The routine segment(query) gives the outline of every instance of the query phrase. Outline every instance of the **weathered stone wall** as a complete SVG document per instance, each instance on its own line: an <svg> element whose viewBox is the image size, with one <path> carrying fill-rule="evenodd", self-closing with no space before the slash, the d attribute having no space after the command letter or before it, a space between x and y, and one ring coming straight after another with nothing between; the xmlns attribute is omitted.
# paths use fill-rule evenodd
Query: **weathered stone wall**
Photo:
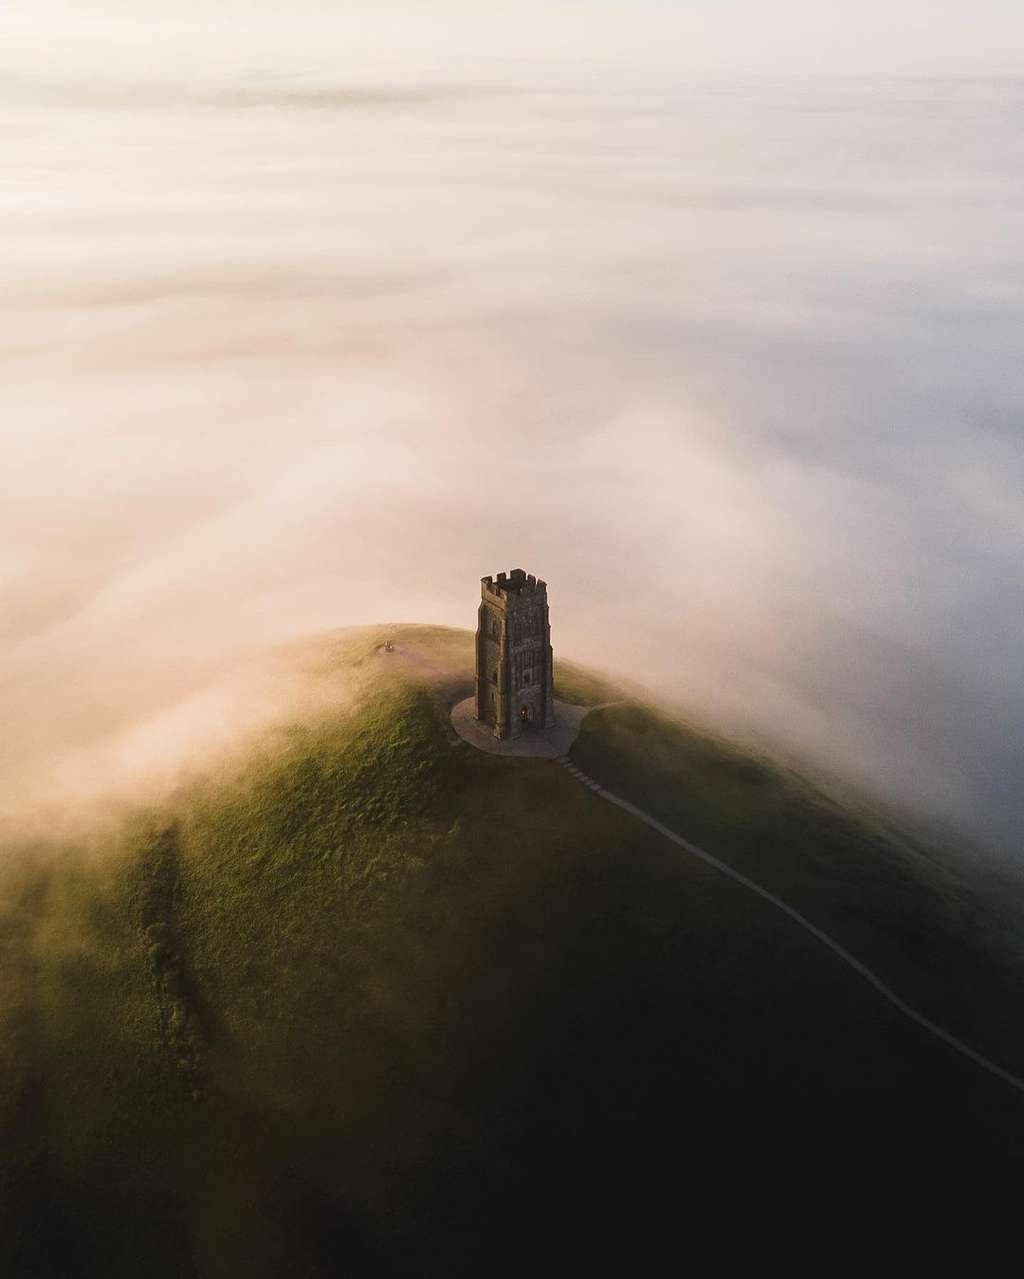
<svg viewBox="0 0 1024 1279"><path fill-rule="evenodd" d="M481 602L478 613L477 644L477 718L492 727L496 737L516 737L522 732L548 727L554 723L552 655L546 584L518 569L509 574L502 573L495 579L486 576L481 582Z"/></svg>

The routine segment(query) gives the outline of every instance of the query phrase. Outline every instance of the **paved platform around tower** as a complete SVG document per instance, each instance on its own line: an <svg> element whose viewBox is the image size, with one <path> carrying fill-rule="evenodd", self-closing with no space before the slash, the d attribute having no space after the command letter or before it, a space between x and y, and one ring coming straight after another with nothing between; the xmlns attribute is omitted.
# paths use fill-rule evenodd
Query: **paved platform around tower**
<svg viewBox="0 0 1024 1279"><path fill-rule="evenodd" d="M578 735L583 721L589 712L600 708L596 706L578 706L554 699L555 727L547 729L525 730L517 739L497 740L489 727L475 719L475 696L470 696L454 706L451 712L451 723L461 738L478 749L491 754L515 757L534 757L556 759L566 754Z"/></svg>

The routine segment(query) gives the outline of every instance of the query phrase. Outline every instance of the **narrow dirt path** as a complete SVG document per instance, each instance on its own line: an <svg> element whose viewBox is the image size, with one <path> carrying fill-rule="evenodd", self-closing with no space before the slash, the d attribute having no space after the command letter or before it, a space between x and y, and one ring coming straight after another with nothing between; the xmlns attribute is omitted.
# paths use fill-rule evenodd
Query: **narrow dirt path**
<svg viewBox="0 0 1024 1279"><path fill-rule="evenodd" d="M217 1024L192 974L187 948L179 923L181 876L177 826L171 824L151 838L143 863L144 885L141 896L139 922L147 942L147 955L160 1021L161 1036L168 1059L173 1062L184 1093L196 1103L203 1098L208 1083L210 1050L219 1038Z"/></svg>
<svg viewBox="0 0 1024 1279"><path fill-rule="evenodd" d="M1024 1093L1024 1080L982 1055L948 1031L909 1005L875 974L848 951L794 908L757 883L704 850L686 840L645 811L602 787L575 765L569 757L563 754L556 761L580 782L602 798L630 814L682 849L744 886L793 920L839 957L902 1014L948 1046L1003 1082Z"/></svg>

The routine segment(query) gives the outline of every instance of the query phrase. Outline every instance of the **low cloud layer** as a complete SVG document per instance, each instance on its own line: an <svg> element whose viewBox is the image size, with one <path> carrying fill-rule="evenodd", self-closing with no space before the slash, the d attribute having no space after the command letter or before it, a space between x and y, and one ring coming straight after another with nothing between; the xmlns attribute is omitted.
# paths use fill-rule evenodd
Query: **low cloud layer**
<svg viewBox="0 0 1024 1279"><path fill-rule="evenodd" d="M322 76L224 84L195 97L37 80L5 89L5 187L0 199L3 491L0 507L0 791L21 797L65 758L121 739L229 676L241 654L319 628L392 619L474 625L478 577L519 564L549 580L556 651L626 672L730 726L748 730L897 800L921 805L1011 852L1017 847L1024 720L1020 565L1024 562L1022 85L1012 80L893 79L823 82L508 83L326 85Z"/></svg>

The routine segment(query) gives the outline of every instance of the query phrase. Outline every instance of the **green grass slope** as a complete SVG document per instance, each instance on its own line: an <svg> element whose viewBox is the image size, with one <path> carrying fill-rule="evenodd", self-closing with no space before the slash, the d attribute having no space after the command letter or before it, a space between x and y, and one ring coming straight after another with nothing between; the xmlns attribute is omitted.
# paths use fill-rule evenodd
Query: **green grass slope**
<svg viewBox="0 0 1024 1279"><path fill-rule="evenodd" d="M793 905L852 952L924 1014L1024 1078L1024 949L1020 925L1024 914L1019 885L973 859L968 851L926 841L910 826L898 831L862 803L847 807L790 770L650 706L634 702L600 709L589 716L572 753L577 763L599 781Z"/></svg>
<svg viewBox="0 0 1024 1279"><path fill-rule="evenodd" d="M320 712L296 711L229 760L185 780L171 803L135 812L113 832L68 846L6 850L0 897L1 1247L14 1275L355 1276L730 1274L1019 1274L1024 1258L1013 1220L1024 1131L1024 1098L922 1035L814 941L761 901L583 789L552 762L484 756L451 733L446 710L470 691L472 636L439 628L401 627L337 634L297 647L287 658L317 692ZM984 902L950 869L856 820L791 776L633 701L590 715L574 752L588 772L785 893L902 988L912 986L935 1016L978 1031L992 1055L1013 1053L1014 966L988 932ZM615 696L607 682L562 664L558 695L587 705Z"/></svg>

